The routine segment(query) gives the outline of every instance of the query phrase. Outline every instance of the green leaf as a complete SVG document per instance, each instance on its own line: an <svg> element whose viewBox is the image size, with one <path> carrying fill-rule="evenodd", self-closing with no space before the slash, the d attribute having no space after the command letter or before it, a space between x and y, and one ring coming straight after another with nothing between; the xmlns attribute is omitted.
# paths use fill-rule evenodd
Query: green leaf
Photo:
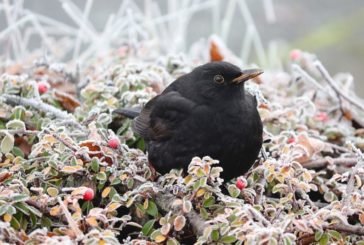
<svg viewBox="0 0 364 245"><path fill-rule="evenodd" d="M8 205L7 204L6 213L7 213L11 215L12 215L16 214L16 210L15 207Z"/></svg>
<svg viewBox="0 0 364 245"><path fill-rule="evenodd" d="M203 202L203 206L206 208L211 207L214 203L215 205L215 198L212 196L210 197Z"/></svg>
<svg viewBox="0 0 364 245"><path fill-rule="evenodd" d="M6 128L12 130L24 130L26 129L25 124L23 121L16 119L10 121L6 124Z"/></svg>
<svg viewBox="0 0 364 245"><path fill-rule="evenodd" d="M337 240L341 240L342 238L341 234L337 231L333 230L329 230L328 233L330 236Z"/></svg>
<svg viewBox="0 0 364 245"><path fill-rule="evenodd" d="M22 150L19 148L15 146L14 146L12 150L12 153L16 156L24 158L24 154Z"/></svg>
<svg viewBox="0 0 364 245"><path fill-rule="evenodd" d="M287 237L284 237L283 241L284 243L284 245L292 245L293 244L291 239Z"/></svg>
<svg viewBox="0 0 364 245"><path fill-rule="evenodd" d="M91 169L95 172L99 172L99 159L95 157L93 159L92 157L91 164Z"/></svg>
<svg viewBox="0 0 364 245"><path fill-rule="evenodd" d="M134 185L134 179L133 178L129 178L127 181L127 185L128 189L132 189Z"/></svg>
<svg viewBox="0 0 364 245"><path fill-rule="evenodd" d="M107 177L106 173L105 172L101 172L96 175L96 179L97 179L101 181L106 181Z"/></svg>
<svg viewBox="0 0 364 245"><path fill-rule="evenodd" d="M41 218L41 226L45 227L50 228L52 224L52 222L48 217L44 216Z"/></svg>
<svg viewBox="0 0 364 245"><path fill-rule="evenodd" d="M231 184L228 186L228 191L230 195L231 196L235 198L239 196L240 195L240 191L235 185Z"/></svg>
<svg viewBox="0 0 364 245"><path fill-rule="evenodd" d="M91 201L87 201L83 203L81 208L83 212L84 211L86 213L87 213L94 207L92 202Z"/></svg>
<svg viewBox="0 0 364 245"><path fill-rule="evenodd" d="M14 107L13 111L13 115L12 115L14 119L18 119L20 120L24 117L26 109L25 111L25 108L22 106L17 106L15 107Z"/></svg>
<svg viewBox="0 0 364 245"><path fill-rule="evenodd" d="M330 202L332 202L335 198L335 194L333 192L329 191L327 192L325 192L324 197L325 201Z"/></svg>
<svg viewBox="0 0 364 245"><path fill-rule="evenodd" d="M14 145L14 139L13 135L10 134L5 131L5 136L1 142L1 147L0 145L1 151L1 152L5 154L10 152L13 149Z"/></svg>
<svg viewBox="0 0 364 245"><path fill-rule="evenodd" d="M193 190L195 191L200 188L200 182L198 179L193 185Z"/></svg>
<svg viewBox="0 0 364 245"><path fill-rule="evenodd" d="M233 243L237 240L235 236L231 236L227 235L228 236L224 236L220 239L220 243L221 242L228 244L229 244Z"/></svg>
<svg viewBox="0 0 364 245"><path fill-rule="evenodd" d="M10 222L11 226L15 229L18 230L22 227L21 226L18 220L13 216Z"/></svg>
<svg viewBox="0 0 364 245"><path fill-rule="evenodd" d="M145 151L145 143L143 139L141 137L137 142L137 148L143 151Z"/></svg>
<svg viewBox="0 0 364 245"><path fill-rule="evenodd" d="M206 218L207 220L209 215L206 209L205 208L201 208L200 210L200 214L202 218L206 220Z"/></svg>
<svg viewBox="0 0 364 245"><path fill-rule="evenodd" d="M37 224L37 220L35 214L34 213L30 213L29 218L30 216L31 226L32 227L33 227Z"/></svg>
<svg viewBox="0 0 364 245"><path fill-rule="evenodd" d="M14 194L13 199L12 201L16 203L17 202L23 202L29 199L29 196L25 194L17 194L19 195L15 195Z"/></svg>
<svg viewBox="0 0 364 245"><path fill-rule="evenodd" d="M166 244L169 245L179 245L180 243L174 238L168 238L168 240Z"/></svg>
<svg viewBox="0 0 364 245"><path fill-rule="evenodd" d="M219 240L220 236L219 231L217 230L213 230L211 233L211 239L216 242L217 241Z"/></svg>
<svg viewBox="0 0 364 245"><path fill-rule="evenodd" d="M149 236L151 233L154 226L156 220L154 219L152 219L145 223L142 229L142 233L146 236Z"/></svg>
<svg viewBox="0 0 364 245"><path fill-rule="evenodd" d="M158 209L155 203L151 200L149 200L149 204L147 210L146 210L148 214L154 217L156 217L158 214Z"/></svg>
<svg viewBox="0 0 364 245"><path fill-rule="evenodd" d="M323 234L323 232L319 231L318 230L315 234L315 241L319 241L321 238Z"/></svg>
<svg viewBox="0 0 364 245"><path fill-rule="evenodd" d="M115 178L115 180L114 178L110 184L111 185L117 185L121 183L121 182L120 178Z"/></svg>
<svg viewBox="0 0 364 245"><path fill-rule="evenodd" d="M0 216L4 215L6 213L7 209L7 204L3 204L5 205L1 205L0 208Z"/></svg>
<svg viewBox="0 0 364 245"><path fill-rule="evenodd" d="M37 209L31 206L28 206L29 211L35 215L39 217L42 217L43 214Z"/></svg>
<svg viewBox="0 0 364 245"><path fill-rule="evenodd" d="M329 237L327 233L323 234L323 235L319 241L319 244L322 245L327 245L329 241Z"/></svg>
<svg viewBox="0 0 364 245"><path fill-rule="evenodd" d="M29 210L28 205L22 202L17 202L19 203L15 203L14 206L16 209L27 215L29 215Z"/></svg>

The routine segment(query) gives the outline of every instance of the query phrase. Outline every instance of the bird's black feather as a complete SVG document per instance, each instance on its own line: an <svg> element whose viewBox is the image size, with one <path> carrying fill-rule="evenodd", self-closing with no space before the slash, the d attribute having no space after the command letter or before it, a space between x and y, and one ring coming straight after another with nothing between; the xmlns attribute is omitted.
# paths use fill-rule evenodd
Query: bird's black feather
<svg viewBox="0 0 364 245"><path fill-rule="evenodd" d="M174 168L186 168L194 156L210 156L219 161L224 170L222 174L222 178L229 179L244 174L253 164L259 153L262 143L262 124L257 109L255 97L245 91L243 86L244 81L260 73L245 74L240 68L225 62L214 62L195 68L192 72L181 77L171 84L159 95L148 102L139 115L133 120L133 130L146 140L149 160L156 170L164 174ZM216 75L224 76L224 83L215 83L214 79ZM245 77L243 82L236 79L240 77Z"/></svg>

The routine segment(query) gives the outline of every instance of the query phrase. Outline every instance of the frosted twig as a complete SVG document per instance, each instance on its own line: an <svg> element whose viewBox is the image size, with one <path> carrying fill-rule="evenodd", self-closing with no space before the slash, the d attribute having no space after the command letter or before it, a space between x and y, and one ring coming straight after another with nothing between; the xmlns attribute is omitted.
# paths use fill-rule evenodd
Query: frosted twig
<svg viewBox="0 0 364 245"><path fill-rule="evenodd" d="M326 166L330 164L331 163L335 165L350 167L354 165L358 162L358 159L356 158L337 158L333 159L323 158L324 159L313 160L306 162L302 163L302 164L305 168L312 169L321 168Z"/></svg>
<svg viewBox="0 0 364 245"><path fill-rule="evenodd" d="M343 92L337 85L335 80L333 79L325 68L320 61L315 61L314 63L320 73L334 91L341 97L350 103L363 111L364 111L364 105L360 102L351 97L350 97Z"/></svg>
<svg viewBox="0 0 364 245"><path fill-rule="evenodd" d="M80 26L79 30L77 33L76 41L74 50L73 55L73 59L75 60L79 55L80 46L82 42L82 41L81 37L83 36L85 25L86 27L86 19L88 18L93 2L93 0L88 0L86 3L82 17L82 22Z"/></svg>
<svg viewBox="0 0 364 245"><path fill-rule="evenodd" d="M76 121L72 115L68 113L50 105L38 100L26 98L24 98L14 95L4 94L0 96L0 98L4 98L6 103L11 104L15 104L19 105L28 106L43 112L49 113L53 115L58 118L65 119L71 119L76 122Z"/></svg>
<svg viewBox="0 0 364 245"><path fill-rule="evenodd" d="M51 132L47 129L44 129L44 132L51 135L60 142L75 153L76 154L80 154L77 152L81 149L80 148L78 145L76 146L64 139L56 134ZM90 156L86 153L85 152L81 152L81 157L86 161L91 161L91 160Z"/></svg>
<svg viewBox="0 0 364 245"><path fill-rule="evenodd" d="M269 23L272 23L276 21L276 17L273 5L273 0L264 0L263 3L266 18Z"/></svg>
<svg viewBox="0 0 364 245"><path fill-rule="evenodd" d="M355 179L355 175L358 173L359 167L361 167L363 163L364 159L364 155L363 154L352 142L348 142L348 143L357 156L357 162L355 166L352 170L347 184L346 190L343 197L343 207L347 207L350 206L350 199L351 195L354 190Z"/></svg>
<svg viewBox="0 0 364 245"><path fill-rule="evenodd" d="M298 65L296 64L292 64L291 66L293 70L297 72L304 77L307 81L311 83L317 88L322 91L325 91L324 87L320 84L312 77Z"/></svg>
<svg viewBox="0 0 364 245"><path fill-rule="evenodd" d="M63 202L60 197L57 197L57 200L63 213L65 216L70 227L75 234L78 239L81 239L84 235L80 229L79 228L77 224L73 219L72 216L67 208Z"/></svg>
<svg viewBox="0 0 364 245"><path fill-rule="evenodd" d="M0 130L0 133L8 133L14 135L22 135L26 134L25 135L37 134L41 131L33 130L17 129L13 130Z"/></svg>

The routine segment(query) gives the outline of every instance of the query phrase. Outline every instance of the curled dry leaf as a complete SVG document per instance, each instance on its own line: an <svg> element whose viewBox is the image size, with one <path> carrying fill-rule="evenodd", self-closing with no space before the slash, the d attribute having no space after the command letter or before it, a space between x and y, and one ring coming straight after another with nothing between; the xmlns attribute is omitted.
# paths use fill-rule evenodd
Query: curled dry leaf
<svg viewBox="0 0 364 245"><path fill-rule="evenodd" d="M74 112L76 108L80 106L80 102L75 98L69 94L66 93L58 90L55 90L54 93L54 98L60 103L63 108L70 112Z"/></svg>
<svg viewBox="0 0 364 245"><path fill-rule="evenodd" d="M164 234L165 236L169 234L167 233L169 233L171 228L171 224L169 223L167 223L163 225L160 230L163 236Z"/></svg>
<svg viewBox="0 0 364 245"><path fill-rule="evenodd" d="M174 220L174 229L177 231L181 231L184 227L186 223L186 218L184 216L180 215L178 215Z"/></svg>
<svg viewBox="0 0 364 245"><path fill-rule="evenodd" d="M305 133L302 133L297 136L297 142L294 149L295 153L300 153L300 157L294 159L302 164L307 161L311 160L312 157L316 154L320 152L325 149L325 143L321 140L310 137Z"/></svg>
<svg viewBox="0 0 364 245"><path fill-rule="evenodd" d="M88 153L91 158L94 157L96 157L103 161L104 161L110 165L113 163L112 158L108 156L105 155L105 153L109 153L112 154L112 151L108 150L108 148L106 147L102 147L97 144L98 143L92 140L86 140L88 141L84 141L79 144L80 147L87 147L88 149Z"/></svg>

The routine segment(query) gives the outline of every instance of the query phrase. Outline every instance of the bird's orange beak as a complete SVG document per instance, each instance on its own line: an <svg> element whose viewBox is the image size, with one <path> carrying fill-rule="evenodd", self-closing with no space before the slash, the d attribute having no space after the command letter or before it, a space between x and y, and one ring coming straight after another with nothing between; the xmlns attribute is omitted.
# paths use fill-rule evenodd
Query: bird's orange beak
<svg viewBox="0 0 364 245"><path fill-rule="evenodd" d="M241 83L257 76L263 73L263 71L259 69L247 69L242 71L241 75L236 78L232 80L232 83L236 84L240 84Z"/></svg>

